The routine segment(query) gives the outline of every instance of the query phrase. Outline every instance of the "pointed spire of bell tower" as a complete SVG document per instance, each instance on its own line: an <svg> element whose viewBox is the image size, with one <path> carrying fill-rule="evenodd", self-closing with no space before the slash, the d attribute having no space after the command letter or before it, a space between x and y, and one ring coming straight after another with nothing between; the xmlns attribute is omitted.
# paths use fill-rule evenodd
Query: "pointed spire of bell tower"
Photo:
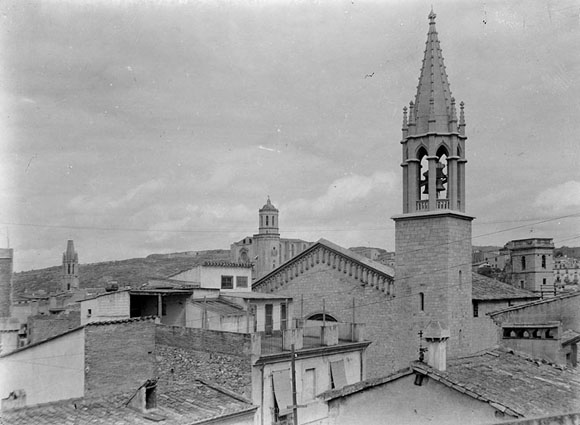
<svg viewBox="0 0 580 425"><path fill-rule="evenodd" d="M436 131L441 132L445 132L449 131L449 125L451 109L451 93L435 24L436 15L432 9L428 16L429 22L429 27L420 76L415 98L416 114L416 131L418 134Z"/></svg>

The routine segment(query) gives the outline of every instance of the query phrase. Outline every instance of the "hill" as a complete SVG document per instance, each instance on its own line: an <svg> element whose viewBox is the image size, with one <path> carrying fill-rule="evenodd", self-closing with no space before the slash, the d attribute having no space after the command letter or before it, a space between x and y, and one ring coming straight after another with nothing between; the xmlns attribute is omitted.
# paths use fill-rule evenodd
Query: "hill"
<svg viewBox="0 0 580 425"><path fill-rule="evenodd" d="M563 246L563 247L555 249L555 255L556 257L560 256L564 256L576 258L580 258L580 247L571 247Z"/></svg>
<svg viewBox="0 0 580 425"><path fill-rule="evenodd" d="M109 281L116 281L120 287L125 286L137 287L145 283L151 278L162 278L201 264L206 261L228 261L230 257L230 250L210 250L206 251L168 254L153 254L148 257L88 264L79 264L80 288L92 288L105 287ZM50 292L54 291L59 287L62 270L61 266L21 272L13 274L14 299L22 294L43 291Z"/></svg>

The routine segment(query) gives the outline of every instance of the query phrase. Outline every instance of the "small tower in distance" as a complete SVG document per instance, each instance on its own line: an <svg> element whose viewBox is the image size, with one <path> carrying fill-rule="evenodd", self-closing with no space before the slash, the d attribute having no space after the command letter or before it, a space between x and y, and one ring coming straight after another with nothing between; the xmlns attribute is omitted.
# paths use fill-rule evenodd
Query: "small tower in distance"
<svg viewBox="0 0 580 425"><path fill-rule="evenodd" d="M259 234L274 234L279 235L278 220L279 210L274 207L271 202L269 196L267 202L259 211Z"/></svg>
<svg viewBox="0 0 580 425"><path fill-rule="evenodd" d="M61 286L61 291L69 291L79 288L79 272L78 255L74 248L74 244L73 240L68 240L67 244L67 248L63 255L63 274Z"/></svg>
<svg viewBox="0 0 580 425"><path fill-rule="evenodd" d="M255 278L259 279L273 270L280 265L280 239L278 218L279 210L273 205L268 197L266 204L259 210L259 232L253 236L255 247Z"/></svg>
<svg viewBox="0 0 580 425"><path fill-rule="evenodd" d="M7 318L11 316L12 283L13 263L13 249L7 248L0 248L0 318Z"/></svg>

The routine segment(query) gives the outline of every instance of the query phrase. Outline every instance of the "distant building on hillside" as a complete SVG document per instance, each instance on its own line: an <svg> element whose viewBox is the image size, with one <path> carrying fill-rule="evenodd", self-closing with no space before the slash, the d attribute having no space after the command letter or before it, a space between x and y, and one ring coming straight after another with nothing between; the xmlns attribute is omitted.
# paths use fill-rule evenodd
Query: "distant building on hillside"
<svg viewBox="0 0 580 425"><path fill-rule="evenodd" d="M553 274L554 274L554 281L557 286L578 285L580 281L580 260L576 258L572 258L565 256L563 257L555 258Z"/></svg>
<svg viewBox="0 0 580 425"><path fill-rule="evenodd" d="M253 280L258 279L275 269L281 264L295 256L309 247L313 243L298 239L292 239L280 238L279 227L279 212L268 198L266 203L259 211L259 233L252 236L248 236L237 242L231 244L231 261L236 262L252 264L253 268Z"/></svg>

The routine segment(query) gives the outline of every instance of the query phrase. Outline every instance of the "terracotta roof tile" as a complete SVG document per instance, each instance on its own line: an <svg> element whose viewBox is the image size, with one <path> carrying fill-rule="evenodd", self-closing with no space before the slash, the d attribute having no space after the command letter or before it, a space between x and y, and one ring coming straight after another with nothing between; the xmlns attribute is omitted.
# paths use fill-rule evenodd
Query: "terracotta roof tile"
<svg viewBox="0 0 580 425"><path fill-rule="evenodd" d="M530 291L519 288L485 276L477 273L472 273L472 299L477 300L495 300L518 299L529 299L530 301L539 299L540 296Z"/></svg>
<svg viewBox="0 0 580 425"><path fill-rule="evenodd" d="M530 417L576 411L580 411L580 373L577 368L562 368L517 355L500 349L497 349L480 355L458 359L449 360L445 372L438 371L422 363L416 362L412 366L416 371L426 374L450 387L474 397L505 408L507 413L523 417Z"/></svg>
<svg viewBox="0 0 580 425"><path fill-rule="evenodd" d="M193 424L238 413L250 412L256 408L249 401L222 390L218 387L197 380L191 383L159 381L157 400L158 407L146 413L142 413L125 406L132 394L127 393L110 395L105 397L70 400L1 413L0 424L15 425L76 424L74 425L97 424L133 425L147 423L153 423L147 416L154 418L165 418L160 423L167 425L176 425Z"/></svg>

